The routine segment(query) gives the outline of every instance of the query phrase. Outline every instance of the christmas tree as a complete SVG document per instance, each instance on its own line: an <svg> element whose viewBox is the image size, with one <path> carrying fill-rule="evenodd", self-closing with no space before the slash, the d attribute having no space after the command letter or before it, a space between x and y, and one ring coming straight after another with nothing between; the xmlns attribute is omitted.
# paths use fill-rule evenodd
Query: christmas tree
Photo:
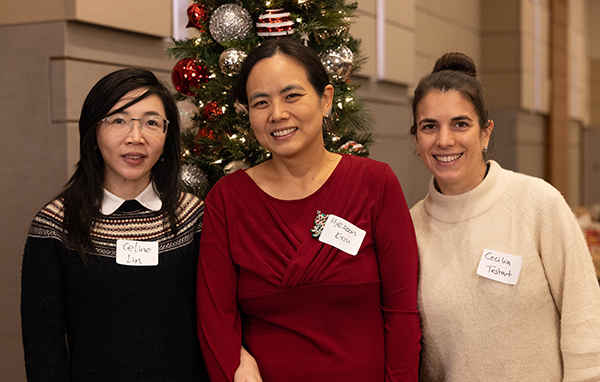
<svg viewBox="0 0 600 382"><path fill-rule="evenodd" d="M172 78L179 100L188 100L194 105L191 119L192 127L182 130L182 184L186 190L203 198L215 182L223 176L240 168L247 168L269 159L270 153L261 147L253 135L246 109L234 99L231 91L241 64L248 53L265 39L285 37L296 39L313 49L319 56L328 73L335 90L332 116L324 122L324 139L326 148L330 151L362 156L368 156L368 148L372 141L372 120L366 105L355 95L358 85L352 83L349 76L360 69L364 59L361 55L360 42L349 33L349 28L357 6L356 2L345 4L344 0L242 0L236 1L198 0L188 8L189 28L195 28L197 36L182 40L173 40L174 46L168 50L169 56L180 60L173 69Z"/></svg>

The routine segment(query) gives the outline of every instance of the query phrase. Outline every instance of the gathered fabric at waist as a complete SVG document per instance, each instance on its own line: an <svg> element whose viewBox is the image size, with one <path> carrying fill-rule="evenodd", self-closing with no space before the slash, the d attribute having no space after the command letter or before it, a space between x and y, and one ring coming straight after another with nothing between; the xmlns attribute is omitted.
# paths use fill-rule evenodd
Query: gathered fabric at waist
<svg viewBox="0 0 600 382"><path fill-rule="evenodd" d="M257 361L264 381L383 381L385 369L384 323L381 308L380 283L376 281L353 284L317 284L282 290L264 295L239 298L242 313L244 342Z"/></svg>

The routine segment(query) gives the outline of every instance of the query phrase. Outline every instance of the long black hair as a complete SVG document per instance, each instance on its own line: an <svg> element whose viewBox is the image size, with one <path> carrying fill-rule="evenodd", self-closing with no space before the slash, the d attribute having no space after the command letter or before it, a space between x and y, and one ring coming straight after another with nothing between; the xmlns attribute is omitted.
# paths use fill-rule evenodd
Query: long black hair
<svg viewBox="0 0 600 382"><path fill-rule="evenodd" d="M129 92L140 89L147 91L118 110L123 110L151 95L157 95L161 100L169 123L165 142L161 158L153 167L151 172L156 191L162 202L162 210L165 216L165 226L169 227L173 235L176 235L177 223L175 210L179 199L178 181L181 161L179 134L180 130L178 109L167 87L159 81L153 73L147 70L138 68L129 68L113 72L98 81L90 91L83 104L79 121L80 149L80 159L76 166L75 172L66 184L63 191L56 197L63 200L64 208L63 235L67 245L78 252L84 262L88 264L89 254L96 253L90 233L99 214L104 193L103 189L105 164L97 144L96 131L101 119L107 116L114 105Z"/></svg>

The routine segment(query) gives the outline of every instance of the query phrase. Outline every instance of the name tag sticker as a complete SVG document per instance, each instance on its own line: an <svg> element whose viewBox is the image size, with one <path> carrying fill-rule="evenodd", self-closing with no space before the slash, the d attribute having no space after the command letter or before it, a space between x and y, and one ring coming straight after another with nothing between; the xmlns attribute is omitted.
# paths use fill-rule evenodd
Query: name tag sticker
<svg viewBox="0 0 600 382"><path fill-rule="evenodd" d="M319 241L328 244L349 254L355 256L358 252L366 234L366 232L345 220L337 216L330 214L327 219L319 238Z"/></svg>
<svg viewBox="0 0 600 382"><path fill-rule="evenodd" d="M518 280L522 265L523 260L521 256L517 256L487 249L486 248L483 252L477 271L477 274L483 277L511 285L516 285Z"/></svg>
<svg viewBox="0 0 600 382"><path fill-rule="evenodd" d="M128 266L154 266L158 265L159 256L158 255L158 242L146 242L129 240L117 239L116 263Z"/></svg>

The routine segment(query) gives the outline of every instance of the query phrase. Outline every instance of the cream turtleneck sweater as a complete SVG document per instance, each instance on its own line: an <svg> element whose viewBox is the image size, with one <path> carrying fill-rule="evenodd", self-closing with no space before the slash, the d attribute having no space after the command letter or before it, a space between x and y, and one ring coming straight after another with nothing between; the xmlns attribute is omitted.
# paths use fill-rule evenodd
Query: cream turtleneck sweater
<svg viewBox="0 0 600 382"><path fill-rule="evenodd" d="M419 308L422 320L423 338L421 381L541 381L600 381L600 289L584 238L571 210L559 192L543 180L502 169L495 161L489 161L490 170L483 182L469 192L455 196L442 195L435 189L432 177L428 195L411 209L420 254ZM511 285L478 276L477 269L485 248L522 257L523 263L517 285Z"/></svg>

